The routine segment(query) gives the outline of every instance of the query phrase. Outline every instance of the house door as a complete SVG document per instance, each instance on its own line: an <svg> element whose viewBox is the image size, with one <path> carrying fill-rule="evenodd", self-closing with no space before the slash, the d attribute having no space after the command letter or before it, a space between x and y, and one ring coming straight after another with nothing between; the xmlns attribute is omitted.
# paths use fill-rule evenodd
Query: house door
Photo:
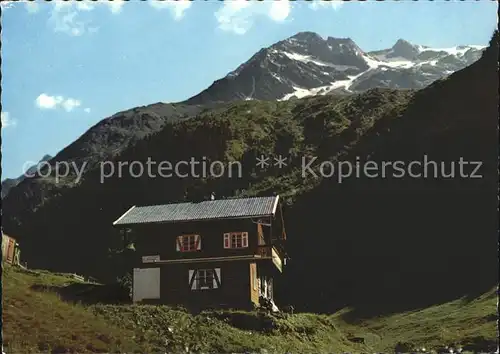
<svg viewBox="0 0 500 354"><path fill-rule="evenodd" d="M133 275L133 301L136 302L146 299L160 299L160 268L135 268Z"/></svg>
<svg viewBox="0 0 500 354"><path fill-rule="evenodd" d="M260 279L260 285L261 285L260 289L260 293L259 295L264 297L265 298L269 299L273 299L273 280L271 277L267 276L262 276L258 279Z"/></svg>
<svg viewBox="0 0 500 354"><path fill-rule="evenodd" d="M268 278L268 298L272 300L274 299L274 295L273 282L273 278Z"/></svg>

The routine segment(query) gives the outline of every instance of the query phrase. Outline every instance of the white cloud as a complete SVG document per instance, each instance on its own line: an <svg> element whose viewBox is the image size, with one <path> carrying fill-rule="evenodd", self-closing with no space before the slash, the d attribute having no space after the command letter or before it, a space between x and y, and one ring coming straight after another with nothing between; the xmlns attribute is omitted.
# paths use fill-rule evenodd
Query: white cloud
<svg viewBox="0 0 500 354"><path fill-rule="evenodd" d="M85 32L87 23L83 21L78 19L78 13L80 9L76 5L69 2L55 2L50 16L49 21L55 32L60 32L68 34L73 36L77 36L81 35Z"/></svg>
<svg viewBox="0 0 500 354"><path fill-rule="evenodd" d="M13 7L15 4L15 2L11 1L1 1L0 3L0 7L2 10L2 11Z"/></svg>
<svg viewBox="0 0 500 354"><path fill-rule="evenodd" d="M75 108L80 106L81 104L82 103L78 100L72 99L71 98L64 100L61 105L67 112L73 111L72 110Z"/></svg>
<svg viewBox="0 0 500 354"><path fill-rule="evenodd" d="M38 108L43 109L53 109L62 108L68 112L70 112L75 108L81 106L81 101L73 98L66 98L62 96L52 96L42 93L36 98L35 103Z"/></svg>
<svg viewBox="0 0 500 354"><path fill-rule="evenodd" d="M269 10L269 17L273 20L277 22L281 22L283 21L289 16L291 8L290 7L290 3L287 1L282 1L274 1L273 2L270 9Z"/></svg>
<svg viewBox="0 0 500 354"><path fill-rule="evenodd" d="M13 126L17 125L17 121L16 120L11 118L9 112L1 112L1 121L2 129Z"/></svg>
<svg viewBox="0 0 500 354"><path fill-rule="evenodd" d="M49 20L49 22L55 31L65 33L74 36L79 36L85 33L95 33L95 27L89 27L91 20L82 20L80 14L83 12L89 12L93 10L98 6L107 6L112 13L115 14L120 13L125 2L123 0L103 1L93 1L89 0L73 1L54 0L53 2L53 6Z"/></svg>
<svg viewBox="0 0 500 354"><path fill-rule="evenodd" d="M90 108L86 108L85 107L84 112L89 113L91 112L91 109Z"/></svg>
<svg viewBox="0 0 500 354"><path fill-rule="evenodd" d="M191 1L187 0L148 0L149 5L156 9L169 9L171 12L175 20L179 20L184 17L184 13L191 5Z"/></svg>
<svg viewBox="0 0 500 354"><path fill-rule="evenodd" d="M94 9L95 3L89 3L84 1L80 1L75 3L76 7L76 8L81 11L91 11Z"/></svg>
<svg viewBox="0 0 500 354"><path fill-rule="evenodd" d="M344 1L342 0L313 0L309 5L311 9L316 10L323 8L327 8L329 7L335 9L333 10L337 10L339 9L344 5Z"/></svg>
<svg viewBox="0 0 500 354"><path fill-rule="evenodd" d="M52 109L56 108L56 106L60 105L64 100L65 99L61 96L50 96L44 93L40 94L35 101L36 105L40 108L45 109Z"/></svg>
<svg viewBox="0 0 500 354"><path fill-rule="evenodd" d="M257 1L235 0L226 1L215 14L220 29L227 31L233 32L240 35L246 33L253 25L254 19L256 16L267 17L273 21L278 22L282 22L286 20L290 14L292 3L287 0Z"/></svg>
<svg viewBox="0 0 500 354"><path fill-rule="evenodd" d="M125 2L120 0L116 0L112 1L107 1L107 5L109 6L110 10L113 14L117 14L117 13L121 12L123 6Z"/></svg>
<svg viewBox="0 0 500 354"><path fill-rule="evenodd" d="M26 10L30 13L35 13L39 11L39 5L37 2L33 1L27 1L26 3L25 1L25 6Z"/></svg>
<svg viewBox="0 0 500 354"><path fill-rule="evenodd" d="M79 11L90 11L94 10L98 6L107 6L112 13L116 13L120 12L125 2L124 0L111 0L103 1L83 0L75 1L53 0L54 8L58 10L64 9L71 8L75 9Z"/></svg>

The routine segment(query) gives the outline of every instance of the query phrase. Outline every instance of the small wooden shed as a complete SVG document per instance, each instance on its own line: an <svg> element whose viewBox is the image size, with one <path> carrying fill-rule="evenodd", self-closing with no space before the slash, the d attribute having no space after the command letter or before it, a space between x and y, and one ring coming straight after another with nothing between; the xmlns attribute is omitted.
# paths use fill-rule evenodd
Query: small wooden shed
<svg viewBox="0 0 500 354"><path fill-rule="evenodd" d="M19 245L13 237L7 235L2 233L2 260L9 264L20 265L20 249Z"/></svg>

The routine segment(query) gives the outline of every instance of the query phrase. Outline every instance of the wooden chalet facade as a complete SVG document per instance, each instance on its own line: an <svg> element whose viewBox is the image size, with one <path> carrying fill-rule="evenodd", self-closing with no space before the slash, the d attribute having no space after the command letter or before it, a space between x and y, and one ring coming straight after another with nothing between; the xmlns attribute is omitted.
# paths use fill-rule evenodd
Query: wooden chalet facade
<svg viewBox="0 0 500 354"><path fill-rule="evenodd" d="M126 238L133 240L136 256L133 274L133 301L182 305L192 308L254 308L263 299L274 300L274 279L282 273L286 258L284 245L286 237L279 196L232 199L211 200L195 203L183 203L137 207L133 207L114 222L114 226L121 229Z"/></svg>

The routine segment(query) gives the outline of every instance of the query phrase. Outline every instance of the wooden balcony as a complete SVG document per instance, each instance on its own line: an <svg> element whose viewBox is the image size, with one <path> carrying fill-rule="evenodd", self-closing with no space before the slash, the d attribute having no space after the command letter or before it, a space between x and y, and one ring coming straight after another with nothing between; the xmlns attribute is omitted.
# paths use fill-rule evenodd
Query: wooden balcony
<svg viewBox="0 0 500 354"><path fill-rule="evenodd" d="M272 247L270 246L258 246L257 250L256 255L265 258L272 257Z"/></svg>
<svg viewBox="0 0 500 354"><path fill-rule="evenodd" d="M256 256L262 258L271 260L278 269L281 273L282 271L282 261L281 257L275 248L271 246L258 246Z"/></svg>

